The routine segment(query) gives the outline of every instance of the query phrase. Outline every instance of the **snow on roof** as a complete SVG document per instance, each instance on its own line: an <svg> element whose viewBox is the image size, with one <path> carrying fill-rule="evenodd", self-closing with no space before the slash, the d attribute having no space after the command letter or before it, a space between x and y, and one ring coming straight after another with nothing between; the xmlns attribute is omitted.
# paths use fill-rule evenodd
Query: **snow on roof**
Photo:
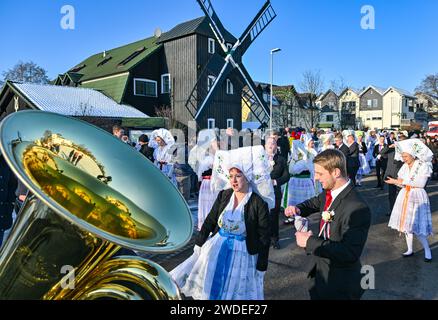
<svg viewBox="0 0 438 320"><path fill-rule="evenodd" d="M386 89L372 85L369 85L366 89L361 92L360 96L361 96L365 93L371 88L378 92L379 94L383 96L386 90Z"/></svg>
<svg viewBox="0 0 438 320"><path fill-rule="evenodd" d="M415 98L415 96L411 93L406 90L395 87L391 87L389 88L387 89L389 90L386 90L385 94L391 90L391 89L396 91L402 95L409 97Z"/></svg>
<svg viewBox="0 0 438 320"><path fill-rule="evenodd" d="M13 82L13 86L19 90L24 96L38 108L43 111L51 112L69 116L85 116L115 118L149 118L149 116L130 106L118 104L110 98L99 92L92 89L46 85Z"/></svg>

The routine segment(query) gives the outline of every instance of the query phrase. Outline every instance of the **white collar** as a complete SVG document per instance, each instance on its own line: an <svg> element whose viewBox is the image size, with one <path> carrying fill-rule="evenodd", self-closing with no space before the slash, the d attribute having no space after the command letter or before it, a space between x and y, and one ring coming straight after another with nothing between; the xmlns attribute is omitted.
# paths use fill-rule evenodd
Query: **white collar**
<svg viewBox="0 0 438 320"><path fill-rule="evenodd" d="M343 192L350 184L351 183L349 179L349 181L341 187L335 190L333 190L331 191L332 199L332 204L338 195L339 197L339 194Z"/></svg>

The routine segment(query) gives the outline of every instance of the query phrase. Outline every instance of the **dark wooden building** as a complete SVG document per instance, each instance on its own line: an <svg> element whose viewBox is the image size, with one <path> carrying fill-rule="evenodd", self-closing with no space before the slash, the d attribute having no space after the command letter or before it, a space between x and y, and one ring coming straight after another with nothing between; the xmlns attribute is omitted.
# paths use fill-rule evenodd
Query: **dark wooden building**
<svg viewBox="0 0 438 320"><path fill-rule="evenodd" d="M205 87L197 90L208 90L214 80L218 75L223 62L224 54L211 29L205 16L178 25L168 32L117 48L96 54L79 63L64 74L58 76L55 82L56 85L85 87L97 90L114 99L117 103L130 105L150 116L155 116L157 108L170 108L174 120L183 125L187 125L189 121L194 121L193 109L186 107L186 103L201 75L204 77L198 81ZM233 71L222 85L215 92L213 103L203 110L197 120L198 128L202 129L212 127L222 128L233 127L240 130L242 125L242 90L244 86L236 71ZM228 32L225 36L228 47L237 40ZM205 72L205 68L209 61L217 61L217 67ZM199 97L198 104L203 103Z"/></svg>

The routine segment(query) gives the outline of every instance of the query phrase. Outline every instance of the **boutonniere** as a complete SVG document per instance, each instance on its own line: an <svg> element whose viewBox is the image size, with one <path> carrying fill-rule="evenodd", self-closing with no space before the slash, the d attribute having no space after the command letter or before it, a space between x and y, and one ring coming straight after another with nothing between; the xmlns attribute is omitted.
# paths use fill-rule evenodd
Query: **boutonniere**
<svg viewBox="0 0 438 320"><path fill-rule="evenodd" d="M326 240L330 238L330 223L334 220L335 212L333 211L325 211L321 213L322 218L322 222L324 223L322 227L318 236L319 237L321 237L321 235L324 235L324 239Z"/></svg>
<svg viewBox="0 0 438 320"><path fill-rule="evenodd" d="M271 168L272 167L273 168L275 164L275 161L274 160L270 160L269 163Z"/></svg>

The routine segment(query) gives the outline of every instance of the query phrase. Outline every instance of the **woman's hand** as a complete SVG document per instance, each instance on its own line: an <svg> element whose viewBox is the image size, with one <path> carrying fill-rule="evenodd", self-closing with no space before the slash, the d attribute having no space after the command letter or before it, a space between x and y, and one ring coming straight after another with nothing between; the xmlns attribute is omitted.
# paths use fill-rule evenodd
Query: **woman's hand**
<svg viewBox="0 0 438 320"><path fill-rule="evenodd" d="M390 177L387 177L387 179L385 181L386 184L395 185L401 185L403 184L403 180L399 179L397 180Z"/></svg>

